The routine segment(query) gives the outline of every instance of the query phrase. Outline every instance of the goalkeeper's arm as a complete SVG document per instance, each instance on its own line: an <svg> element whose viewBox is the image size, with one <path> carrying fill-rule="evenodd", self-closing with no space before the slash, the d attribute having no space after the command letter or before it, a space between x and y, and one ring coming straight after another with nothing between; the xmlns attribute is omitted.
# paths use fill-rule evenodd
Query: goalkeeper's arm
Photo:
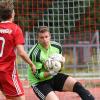
<svg viewBox="0 0 100 100"><path fill-rule="evenodd" d="M40 71L40 69L37 69L35 73L34 74L35 77L40 80L47 78L47 77L56 75L57 73L53 71Z"/></svg>

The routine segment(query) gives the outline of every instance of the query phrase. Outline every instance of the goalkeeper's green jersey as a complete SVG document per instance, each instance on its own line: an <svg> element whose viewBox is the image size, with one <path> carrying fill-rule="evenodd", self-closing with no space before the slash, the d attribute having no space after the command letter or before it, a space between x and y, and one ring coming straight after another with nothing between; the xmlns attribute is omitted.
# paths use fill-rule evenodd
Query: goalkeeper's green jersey
<svg viewBox="0 0 100 100"><path fill-rule="evenodd" d="M45 61L52 55L55 54L61 54L62 53L62 49L60 44L56 42L52 41L51 41L48 49L43 48L41 44L38 43L33 46L30 50L29 52L29 56L32 61L35 65L37 70L35 74L33 74L30 67L28 65L28 79L30 83L30 85L34 85L39 83L40 82L51 79L53 77L51 76L46 77L48 78L44 78L44 73L46 70L44 66Z"/></svg>

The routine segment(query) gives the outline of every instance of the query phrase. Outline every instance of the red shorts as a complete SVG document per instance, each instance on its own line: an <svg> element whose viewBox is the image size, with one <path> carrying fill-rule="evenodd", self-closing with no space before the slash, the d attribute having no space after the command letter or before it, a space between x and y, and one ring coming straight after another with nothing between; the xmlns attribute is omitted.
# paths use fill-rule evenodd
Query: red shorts
<svg viewBox="0 0 100 100"><path fill-rule="evenodd" d="M17 75L16 71L11 72L13 73L10 73L6 72L8 73L2 72L0 72L0 88L6 96L20 96L24 94L24 91L21 83L18 77L18 73Z"/></svg>

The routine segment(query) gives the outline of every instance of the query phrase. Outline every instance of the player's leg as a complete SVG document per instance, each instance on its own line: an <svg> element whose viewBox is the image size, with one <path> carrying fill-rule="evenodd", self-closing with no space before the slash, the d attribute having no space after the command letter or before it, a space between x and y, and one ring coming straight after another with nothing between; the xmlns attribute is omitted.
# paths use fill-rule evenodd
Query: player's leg
<svg viewBox="0 0 100 100"><path fill-rule="evenodd" d="M48 83L51 81L44 81L46 82L42 82L35 86L33 84L32 88L34 92L39 99L40 100L59 100L59 99L53 90L50 84Z"/></svg>
<svg viewBox="0 0 100 100"><path fill-rule="evenodd" d="M52 91L47 95L45 100L59 100L58 96L56 95L54 91Z"/></svg>
<svg viewBox="0 0 100 100"><path fill-rule="evenodd" d="M2 80L1 83L2 90L7 100L10 100L8 99L13 100L25 100L24 91L21 83L18 77L18 75L14 69L14 72L10 73L7 73L3 74L3 78L0 80Z"/></svg>
<svg viewBox="0 0 100 100"><path fill-rule="evenodd" d="M94 100L94 98L90 92L83 87L81 83L76 81L75 79L71 77L67 77L67 79L66 79L63 87L63 91L67 91L76 92L78 95L79 93L79 95L82 99L83 100Z"/></svg>
<svg viewBox="0 0 100 100"><path fill-rule="evenodd" d="M25 96L24 95L16 97L6 96L6 100L25 100Z"/></svg>
<svg viewBox="0 0 100 100"><path fill-rule="evenodd" d="M70 77L66 77L68 78L66 79L63 87L63 91L69 91L73 92L73 89L74 85L77 81L73 78L69 76Z"/></svg>

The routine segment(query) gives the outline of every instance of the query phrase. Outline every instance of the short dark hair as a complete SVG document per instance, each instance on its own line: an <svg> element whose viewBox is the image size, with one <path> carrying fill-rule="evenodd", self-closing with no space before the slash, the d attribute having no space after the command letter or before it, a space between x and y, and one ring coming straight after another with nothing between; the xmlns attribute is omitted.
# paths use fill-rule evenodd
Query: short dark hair
<svg viewBox="0 0 100 100"><path fill-rule="evenodd" d="M40 33L49 32L49 28L46 26L40 26L37 31L36 34L37 37Z"/></svg>
<svg viewBox="0 0 100 100"><path fill-rule="evenodd" d="M0 1L0 21L5 21L11 18L12 14L12 13L14 9L13 1L11 0L8 0L4 1Z"/></svg>

